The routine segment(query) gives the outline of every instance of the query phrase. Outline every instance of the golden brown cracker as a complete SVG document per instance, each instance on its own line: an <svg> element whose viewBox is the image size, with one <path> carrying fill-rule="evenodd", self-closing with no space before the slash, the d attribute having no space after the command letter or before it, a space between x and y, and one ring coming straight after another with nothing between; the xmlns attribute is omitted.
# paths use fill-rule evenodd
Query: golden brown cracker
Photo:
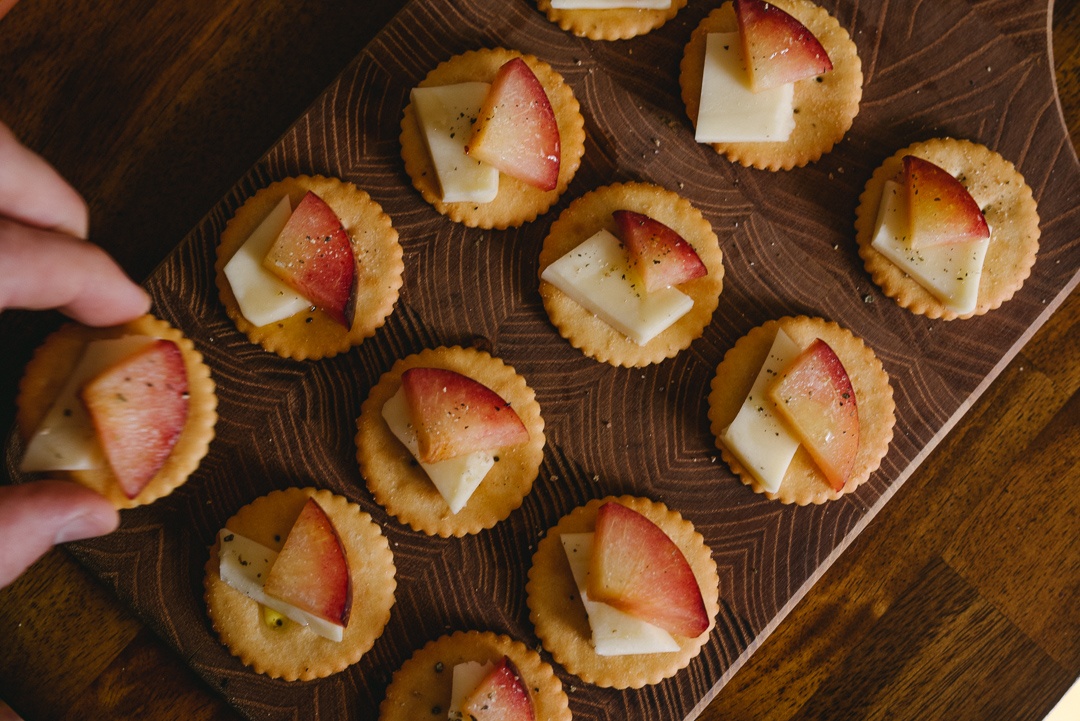
<svg viewBox="0 0 1080 721"><path fill-rule="evenodd" d="M135 498L128 498L107 466L100 469L50 472L49 476L73 480L104 495L118 508L130 508L148 504L169 494L187 480L207 453L215 433L217 398L210 370L190 339L161 319L148 315L122 325L106 328L92 328L73 323L67 324L48 337L35 353L27 367L21 383L17 403L17 424L24 442L28 440L43 420L79 361L87 344L94 340L140 335L174 341L180 349L187 373L188 387L188 415L180 435L163 466Z"/></svg>
<svg viewBox="0 0 1080 721"><path fill-rule="evenodd" d="M545 442L544 423L534 392L512 367L484 352L469 348L441 347L423 351L400 360L382 376L362 405L357 424L357 457L361 473L376 501L391 514L414 529L432 535L461 537L492 527L521 505L538 474ZM412 367L433 367L453 370L482 383L511 404L529 432L529 442L499 450L496 462L461 510L454 515L423 469L388 427L382 416L383 405L400 389L403 372Z"/></svg>
<svg viewBox="0 0 1080 721"><path fill-rule="evenodd" d="M271 626L264 621L260 604L224 583L219 576L218 541L211 549L205 569L204 586L208 611L213 627L232 654L259 673L289 681L322 678L341 671L360 660L382 633L390 617L396 587L395 568L388 542L373 519L357 505L326 490L288 488L259 498L241 509L225 523L226 528L279 552L292 526L308 498L315 498L331 520L346 552L353 595L349 620L340 643L329 640L294 622L287 622L282 626Z"/></svg>
<svg viewBox="0 0 1080 721"><path fill-rule="evenodd" d="M985 314L1011 298L1029 276L1037 254L1040 235L1038 210L1031 190L1013 164L985 146L965 140L942 138L915 143L897 152L876 169L860 197L855 224L859 253L874 282L900 305L917 314L948 320ZM985 258L976 307L971 313L959 315L871 246L876 229L878 213L885 181L902 181L903 156L911 154L926 159L960 179L983 212L991 231L990 241Z"/></svg>
<svg viewBox="0 0 1080 721"><path fill-rule="evenodd" d="M686 4L686 0L673 0L669 9L643 9L629 8L607 9L557 9L552 7L551 0L538 0L538 9L546 15L548 19L574 35L594 40L617 40L633 38L659 28L674 17Z"/></svg>
<svg viewBox="0 0 1080 721"><path fill-rule="evenodd" d="M411 104L405 108L401 126L401 150L405 168L417 190L440 213L457 222L473 227L502 229L517 226L533 220L552 206L566 189L580 165L585 140L584 123L579 104L570 87L550 65L534 56L501 48L470 51L453 57L437 66L418 85L422 87L440 86L472 81L491 82L502 65L514 58L521 57L533 71L544 88L554 111L560 134L560 165L557 186L554 190L544 191L500 172L498 195L489 203L444 203L441 199L441 189Z"/></svg>
<svg viewBox="0 0 1080 721"><path fill-rule="evenodd" d="M239 330L253 342L283 357L299 360L317 360L344 352L375 333L392 311L403 282L403 252L390 218L368 194L351 183L320 176L299 176L284 179L258 191L244 202L223 230L217 250L216 279L220 299ZM356 259L356 299L352 328L346 329L321 310L311 310L298 313L281 321L257 327L244 318L222 269L282 198L288 195L294 209L309 189L321 197L337 214L351 240Z"/></svg>
<svg viewBox="0 0 1080 721"><path fill-rule="evenodd" d="M744 484L774 500L801 505L823 503L855 490L878 468L888 449L895 423L895 405L888 375L873 351L849 331L823 319L799 316L770 321L751 330L726 353L713 378L709 398L709 417L712 430L723 458ZM851 477L841 491L834 490L804 447L799 446L777 493L768 492L725 446L719 438L738 413L770 349L778 328L782 328L800 348L806 348L815 338L821 338L832 348L848 373L856 398L859 417L859 447Z"/></svg>
<svg viewBox="0 0 1080 721"><path fill-rule="evenodd" d="M431 641L417 651L394 673L379 711L380 721L416 721L420 719L446 719L451 696L454 665L466 662L496 662L506 656L514 663L531 697L536 719L546 721L570 721L571 717L566 693L550 665L543 661L540 655L520 642L491 632L460 631Z"/></svg>
<svg viewBox="0 0 1080 721"><path fill-rule="evenodd" d="M573 201L553 224L543 244L539 260L540 275L552 263L600 230L605 229L619 236L612 212L621 209L632 210L650 216L675 230L695 249L708 271L707 275L677 286L695 301L689 312L643 347L585 309L551 283L540 279L540 294L549 317L561 334L588 356L611 365L631 367L649 365L674 356L702 334L718 304L723 284L724 270L719 242L708 221L685 199L659 186L646 183L623 183L601 187Z"/></svg>
<svg viewBox="0 0 1080 721"><path fill-rule="evenodd" d="M719 609L719 578L716 564L709 549L691 523L662 503L643 498L613 496L593 500L563 517L541 540L534 555L526 588L530 619L543 646L557 662L584 681L605 687L623 688L640 688L672 676L690 663L707 641ZM593 649L591 628L561 543L560 534L594 531L597 510L608 501L618 502L646 516L664 531L680 549L689 563L698 582L710 621L709 629L696 638L675 637L680 647L677 652L606 657L597 655Z"/></svg>
<svg viewBox="0 0 1080 721"><path fill-rule="evenodd" d="M795 127L788 139L782 142L711 143L716 151L741 165L776 171L800 167L818 159L842 139L857 115L861 98L863 77L857 48L845 29L825 10L809 0L776 0L774 4L798 19L814 34L828 53L834 68L823 75L798 81L794 89ZM690 120L696 126L699 107L707 37L709 33L738 31L738 27L732 3L727 2L706 16L692 34L680 65L680 82L682 97Z"/></svg>

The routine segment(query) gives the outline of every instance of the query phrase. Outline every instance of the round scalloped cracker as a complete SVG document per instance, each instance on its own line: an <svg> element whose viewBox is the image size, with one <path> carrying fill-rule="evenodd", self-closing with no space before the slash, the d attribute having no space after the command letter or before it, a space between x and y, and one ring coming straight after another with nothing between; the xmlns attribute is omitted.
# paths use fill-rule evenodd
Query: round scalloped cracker
<svg viewBox="0 0 1080 721"><path fill-rule="evenodd" d="M92 328L73 323L66 324L47 338L34 354L21 381L17 401L17 425L25 443L44 418L82 356L83 349L89 341L133 335L142 335L174 341L181 351L188 377L188 414L181 434L162 467L135 498L127 498L109 467L87 470L49 472L50 477L73 480L102 494L120 509L142 506L168 495L187 480L207 453L215 433L217 398L210 370L190 339L163 320L147 315L123 325L106 328Z"/></svg>
<svg viewBox="0 0 1080 721"><path fill-rule="evenodd" d="M674 675L690 663L707 641L719 610L719 578L716 564L701 534L695 530L693 524L665 505L645 498L610 496L593 500L564 516L541 540L533 557L526 588L530 619L543 646L557 662L586 682L619 689L638 688L659 682ZM698 582L710 621L709 629L696 638L675 637L680 647L678 652L605 657L595 654L590 626L560 540L561 533L592 532L599 507L609 501L618 502L646 516L664 531L680 549L689 563Z"/></svg>
<svg viewBox="0 0 1080 721"><path fill-rule="evenodd" d="M739 340L725 355L711 383L708 417L722 457L747 486L773 500L801 505L825 503L855 490L879 467L892 439L895 422L895 405L888 375L873 351L849 331L832 322L799 315L770 321L753 329ZM778 328L782 328L800 348L806 348L815 338L821 338L832 348L848 373L856 398L859 417L859 446L851 477L840 491L834 490L804 447L799 446L777 493L768 492L724 445L720 438L725 428L734 420L758 374L772 344Z"/></svg>
<svg viewBox="0 0 1080 721"><path fill-rule="evenodd" d="M724 276L723 260L718 239L707 220L684 198L659 186L645 183L619 183L596 189L573 201L552 225L543 245L539 259L539 275L551 264L601 229L606 229L618 237L618 229L612 216L614 210L627 209L642 213L669 226L693 246L707 269L707 275L679 285L678 289L690 296L694 302L690 311L644 346L638 344L584 308L551 283L540 279L540 294L549 317L562 336L588 356L615 366L638 367L656 363L675 355L701 336L718 304Z"/></svg>
<svg viewBox="0 0 1080 721"><path fill-rule="evenodd" d="M643 9L629 8L607 9L557 9L552 7L551 0L538 0L538 9L546 15L548 19L563 29L577 36L595 40L617 40L628 39L646 34L659 28L675 17L679 10L685 7L687 0L672 0L669 9Z"/></svg>
<svg viewBox="0 0 1080 721"><path fill-rule="evenodd" d="M982 315L1012 298L1029 276L1038 251L1040 232L1037 208L1031 189L1011 162L984 146L965 140L942 138L915 143L893 155L877 168L866 185L856 212L856 238L866 270L885 294L913 313L946 320ZM910 154L929 160L961 180L982 211L992 232L985 258L975 311L959 315L871 246L876 227L879 207L885 181L902 179L903 171L902 157Z"/></svg>
<svg viewBox="0 0 1080 721"><path fill-rule="evenodd" d="M514 663L531 697L536 719L547 721L568 721L572 718L566 693L550 665L542 660L538 653L509 637L489 632L459 631L429 642L415 653L394 673L379 710L380 721L416 721L420 719L446 719L451 698L454 665L466 662L496 662L505 656Z"/></svg>
<svg viewBox="0 0 1080 721"><path fill-rule="evenodd" d="M403 161L414 186L438 212L469 227L504 229L532 221L551 207L565 191L580 165L585 140L584 121L572 89L550 65L534 56L501 48L470 51L453 57L437 66L419 83L420 87L440 86L472 81L492 82L501 65L520 56L530 67L544 88L555 114L560 136L560 165L557 186L554 190L544 191L503 173L499 177L499 191L494 201L482 204L465 202L445 203L441 200L441 190L411 103L405 108L401 126L400 144Z"/></svg>
<svg viewBox="0 0 1080 721"><path fill-rule="evenodd" d="M320 176L299 176L284 179L258 191L244 202L222 232L217 250L216 281L220 298L229 316L249 340L280 356L297 360L317 360L344 352L373 335L391 313L403 282L403 251L390 218L368 194L351 183ZM334 210L351 240L356 258L356 302L352 327L347 330L321 310L303 311L276 323L256 327L243 316L223 270L226 264L283 197L287 194L294 209L309 190L314 192Z"/></svg>
<svg viewBox="0 0 1080 721"><path fill-rule="evenodd" d="M534 392L512 367L482 351L458 346L425 350L397 361L372 389L362 405L357 424L357 457L361 473L376 501L400 521L418 531L443 537L460 537L492 527L520 506L538 475L545 443L544 424ZM496 462L461 510L454 514L420 465L391 431L382 416L382 407L401 388L401 375L413 367L430 367L454 370L483 384L510 403L529 432L529 442L499 450Z"/></svg>
<svg viewBox="0 0 1080 721"><path fill-rule="evenodd" d="M834 67L823 75L798 81L794 88L795 128L785 142L743 142L710 144L718 152L743 165L775 171L800 167L817 160L844 137L858 112L862 93L863 74L856 46L845 29L824 9L809 0L776 0L773 4L795 17L815 35L825 49ZM696 126L700 100L707 34L718 32L737 32L738 26L732 3L727 2L706 16L692 34L680 64L681 94L690 120Z"/></svg>
<svg viewBox="0 0 1080 721"><path fill-rule="evenodd" d="M387 541L377 523L357 505L329 491L310 488L290 488L269 493L242 508L226 522L226 528L279 552L308 497L315 498L331 520L346 553L353 596L349 621L341 642L329 640L296 623L287 622L282 626L271 626L264 621L261 605L225 583L219 576L218 541L211 547L205 568L204 587L209 617L223 644L244 663L259 673L289 681L322 678L341 671L360 660L382 633L390 617L396 586L394 560Z"/></svg>

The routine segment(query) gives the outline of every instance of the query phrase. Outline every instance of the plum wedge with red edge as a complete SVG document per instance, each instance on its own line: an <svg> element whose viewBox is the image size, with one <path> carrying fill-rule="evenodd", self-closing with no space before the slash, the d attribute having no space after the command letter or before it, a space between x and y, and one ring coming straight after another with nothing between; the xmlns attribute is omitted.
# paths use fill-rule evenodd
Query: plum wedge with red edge
<svg viewBox="0 0 1080 721"><path fill-rule="evenodd" d="M466 150L469 155L493 166L503 173L545 191L557 188L560 165L561 144L557 120L546 92L533 71L522 58L514 58L500 67L477 117Z"/></svg>
<svg viewBox="0 0 1080 721"><path fill-rule="evenodd" d="M352 592L347 555L331 519L315 499L309 497L294 523L279 554L270 569L263 588L266 594L308 613L340 626L347 626L351 610Z"/></svg>
<svg viewBox="0 0 1080 721"><path fill-rule="evenodd" d="M680 549L659 526L642 514L617 502L607 502L598 509L594 535L593 555L590 561L587 589L589 597L680 636L695 638L708 629L709 619L699 585L691 567Z"/></svg>
<svg viewBox="0 0 1080 721"><path fill-rule="evenodd" d="M768 392L781 417L785 419L834 489L840 491L851 476L859 446L859 421L856 397L849 375L835 352L824 340L816 339L778 375Z"/></svg>
<svg viewBox="0 0 1080 721"><path fill-rule="evenodd" d="M912 247L919 248L984 239L989 237L990 231L983 214L968 190L960 181L945 170L928 160L912 155L904 155L903 160L903 182L907 192Z"/></svg>
<svg viewBox="0 0 1080 721"><path fill-rule="evenodd" d="M416 432L421 462L434 463L478 451L502 448L526 442L529 438L528 430L512 406L494 391L476 380L455 371L439 368L416 367L405 371L402 376L402 384L409 410L410 419Z"/></svg>
<svg viewBox="0 0 1080 721"><path fill-rule="evenodd" d="M188 379L185 363L179 347L173 341L158 339L103 371L83 386L80 396L87 409L108 463L127 498L135 498L163 466L181 434L188 415Z"/></svg>
<svg viewBox="0 0 1080 721"><path fill-rule="evenodd" d="M826 51L816 36L797 19L777 6L762 0L734 0L734 7L743 48L744 58L752 89L756 92L820 75L832 70L833 65Z"/></svg>
<svg viewBox="0 0 1080 721"><path fill-rule="evenodd" d="M652 291L686 282L707 275L707 269L695 250L682 236L666 225L644 214L627 210L616 210L613 214L621 240L628 252L631 267L642 277L647 291Z"/></svg>
<svg viewBox="0 0 1080 721"><path fill-rule="evenodd" d="M308 191L294 210L263 261L265 267L289 286L346 328L351 327L354 312L356 285L356 262L352 244L339 218L330 206L313 192Z"/></svg>
<svg viewBox="0 0 1080 721"><path fill-rule="evenodd" d="M468 695L463 700L460 707L462 718L468 721L534 721L535 713L532 700L517 668L509 658L504 656Z"/></svg>

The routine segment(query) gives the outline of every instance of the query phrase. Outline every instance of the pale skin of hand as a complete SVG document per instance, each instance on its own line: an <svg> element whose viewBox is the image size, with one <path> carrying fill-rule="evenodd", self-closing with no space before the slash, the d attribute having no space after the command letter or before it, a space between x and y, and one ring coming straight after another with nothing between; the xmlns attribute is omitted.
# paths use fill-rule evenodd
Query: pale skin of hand
<svg viewBox="0 0 1080 721"><path fill-rule="evenodd" d="M149 311L150 297L100 248L87 240L89 217L85 201L45 160L19 143L8 127L0 122L0 309L58 309L75 320L93 326L115 325L138 317ZM9 584L55 544L98 536L114 531L118 524L117 510L103 497L87 488L65 481L45 480L16 485L0 485L0 588ZM0 721L8 717L0 704ZM3 272L16 267L20 272Z"/></svg>

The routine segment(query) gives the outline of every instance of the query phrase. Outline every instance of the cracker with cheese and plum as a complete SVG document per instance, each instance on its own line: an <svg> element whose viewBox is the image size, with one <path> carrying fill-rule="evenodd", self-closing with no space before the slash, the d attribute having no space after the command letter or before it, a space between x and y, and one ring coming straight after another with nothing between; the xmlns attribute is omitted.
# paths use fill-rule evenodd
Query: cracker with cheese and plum
<svg viewBox="0 0 1080 721"><path fill-rule="evenodd" d="M546 15L548 19L574 35L592 40L619 40L633 38L656 30L675 17L686 4L686 0L537 0L538 9Z"/></svg>
<svg viewBox="0 0 1080 721"><path fill-rule="evenodd" d="M820 158L845 136L859 110L863 78L857 47L845 29L824 9L809 0L732 0L709 13L692 33L680 65L681 94L697 139L739 164L773 171L803 166Z"/></svg>
<svg viewBox="0 0 1080 721"><path fill-rule="evenodd" d="M702 536L677 512L649 499L626 496L596 499L564 516L539 544L534 555L526 590L531 620L545 649L568 671L590 683L613 688L638 688L667 679L689 664L707 641L719 609L719 579L716 565Z"/></svg>
<svg viewBox="0 0 1080 721"><path fill-rule="evenodd" d="M232 654L259 673L289 681L321 678L341 671L360 660L379 637L389 619L396 586L394 560L388 542L373 519L357 505L326 490L291 488L267 494L240 509L219 532L205 567L204 586L208 613L216 633Z"/></svg>
<svg viewBox="0 0 1080 721"><path fill-rule="evenodd" d="M770 321L749 331L726 353L712 381L709 397L709 419L721 456L746 485L769 498L799 505L826 503L856 489L877 469L887 452L895 423L895 405L888 375L872 350L845 328L822 319L799 316Z"/></svg>
<svg viewBox="0 0 1080 721"><path fill-rule="evenodd" d="M397 361L370 391L357 421L357 457L360 470L376 501L402 522L421 532L445 537L472 534L497 524L521 504L538 474L545 442L544 423L534 392L515 370L490 354L470 348L444 347L426 350Z"/></svg>
<svg viewBox="0 0 1080 721"><path fill-rule="evenodd" d="M1011 298L1022 286L1035 262L1040 234L1038 212L1032 191L1013 164L985 146L965 140L943 138L919 142L898 151L877 168L862 192L856 214L856 237L865 267L882 291L913 313L948 320L985 314Z"/></svg>
<svg viewBox="0 0 1080 721"><path fill-rule="evenodd" d="M217 249L216 278L219 296L230 318L251 341L285 358L317 360L344 352L375 333L392 311L403 282L403 252L389 216L368 194L349 182L318 176L300 176L275 182L248 198L223 229Z"/></svg>
<svg viewBox="0 0 1080 721"><path fill-rule="evenodd" d="M489 632L459 631L431 641L418 650L395 671L379 709L380 721L414 721L418 719L451 721L571 721L568 698L552 668L537 652L510 637Z"/></svg>
<svg viewBox="0 0 1080 721"><path fill-rule="evenodd" d="M584 120L572 89L546 61L516 51L499 48L470 51L453 57L437 66L412 91L402 119L400 139L402 159L415 187L439 213L471 227L504 229L527 223L548 210L564 192L579 167L584 150Z"/></svg>
<svg viewBox="0 0 1080 721"><path fill-rule="evenodd" d="M540 294L549 317L562 336L591 358L617 366L635 367L656 363L677 354L702 334L719 302L724 272L719 242L708 221L686 199L659 186L646 183L621 183L598 188L573 201L552 225L539 257Z"/></svg>
<svg viewBox="0 0 1080 721"><path fill-rule="evenodd" d="M70 323L48 337L29 362L19 388L17 422L24 448L19 467L22 473L74 480L104 495L119 509L145 505L174 491L196 470L215 434L217 397L210 372L191 340L166 322L148 315L123 325L107 328L92 328Z"/></svg>

